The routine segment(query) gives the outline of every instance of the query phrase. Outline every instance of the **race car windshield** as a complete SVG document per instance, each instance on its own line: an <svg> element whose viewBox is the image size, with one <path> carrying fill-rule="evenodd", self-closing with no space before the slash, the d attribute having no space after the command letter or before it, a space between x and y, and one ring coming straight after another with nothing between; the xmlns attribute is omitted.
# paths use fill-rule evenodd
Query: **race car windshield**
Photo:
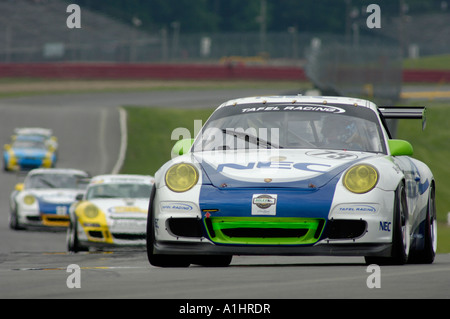
<svg viewBox="0 0 450 319"><path fill-rule="evenodd" d="M196 141L194 145L194 151L230 150L243 149L268 149L275 148L298 149L331 149L385 153L382 140L382 133L377 118L371 110L366 110L364 117L351 116L351 112L341 112L344 114L338 114L331 112L313 111L242 112L235 114L224 114L212 118L208 121L203 129L202 134Z"/></svg>
<svg viewBox="0 0 450 319"><path fill-rule="evenodd" d="M149 198L151 191L151 186L147 184L120 184L104 184L92 186L88 189L86 196L87 200L98 199L105 198L103 199L112 198Z"/></svg>
<svg viewBox="0 0 450 319"><path fill-rule="evenodd" d="M39 141L31 140L18 140L14 142L13 147L14 148L29 148L42 149L46 149L46 147L44 143Z"/></svg>
<svg viewBox="0 0 450 319"><path fill-rule="evenodd" d="M83 176L65 174L34 174L28 178L25 182L25 188L32 189L46 189L50 188L67 189L79 189L81 190L86 188L86 184L84 181L87 177Z"/></svg>

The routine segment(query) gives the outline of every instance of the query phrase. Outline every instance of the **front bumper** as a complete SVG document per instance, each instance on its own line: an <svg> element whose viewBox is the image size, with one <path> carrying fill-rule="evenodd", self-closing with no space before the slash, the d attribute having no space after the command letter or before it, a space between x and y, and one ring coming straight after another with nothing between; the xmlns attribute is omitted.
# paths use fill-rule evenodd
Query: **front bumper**
<svg viewBox="0 0 450 319"><path fill-rule="evenodd" d="M215 245L208 242L198 243L190 242L156 242L153 246L153 254L176 255L268 255L291 256L367 256L390 257L392 249L392 244L388 243L372 244L350 244L320 243L313 246L279 246L227 245Z"/></svg>
<svg viewBox="0 0 450 319"><path fill-rule="evenodd" d="M223 254L240 255L300 255L345 256L391 256L391 240L387 238L379 238L375 241L369 233L378 232L379 221L375 218L365 220L359 219L338 219L328 220L301 218L216 218L186 218L172 214L169 218L159 217L157 223L156 236L153 250L154 254L195 255Z"/></svg>
<svg viewBox="0 0 450 319"><path fill-rule="evenodd" d="M220 191L210 188L211 192L201 200L199 205L193 202L179 200L181 196L171 198L169 193L162 189L156 193L151 210L154 225L153 254L196 255L222 254L241 255L299 255L344 256L390 256L392 248L392 198L387 191L375 190L370 195L356 196L338 196L347 202L328 200L319 193L291 190L277 190L278 201L276 214L265 216L251 214L252 190L238 191L225 201ZM378 203L368 205L365 203Z"/></svg>
<svg viewBox="0 0 450 319"><path fill-rule="evenodd" d="M145 221L140 221L135 225L131 225L131 227L126 227L115 225L98 225L88 223L78 224L78 236L80 241L84 246L101 247L135 246L142 246L146 244L146 238Z"/></svg>
<svg viewBox="0 0 450 319"><path fill-rule="evenodd" d="M69 215L46 214L42 214L41 217L43 226L54 227L68 227L70 222Z"/></svg>

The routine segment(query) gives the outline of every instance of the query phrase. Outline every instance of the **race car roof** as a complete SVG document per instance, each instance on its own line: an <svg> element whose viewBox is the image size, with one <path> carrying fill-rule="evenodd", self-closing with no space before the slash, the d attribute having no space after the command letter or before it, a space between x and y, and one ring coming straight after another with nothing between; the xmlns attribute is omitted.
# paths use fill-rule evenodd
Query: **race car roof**
<svg viewBox="0 0 450 319"><path fill-rule="evenodd" d="M34 127L24 127L22 128L16 128L14 131L15 134L22 135L31 135L35 134L40 135L44 135L50 137L53 133L51 129Z"/></svg>
<svg viewBox="0 0 450 319"><path fill-rule="evenodd" d="M86 172L81 170L68 168L38 168L32 170L28 173L29 177L30 175L41 174L63 174L78 175L82 175L87 177L90 175Z"/></svg>
<svg viewBox="0 0 450 319"><path fill-rule="evenodd" d="M224 107L229 106L233 106L245 104L255 104L260 103L264 104L269 103L302 103L327 104L338 104L360 106L367 107L376 110L376 105L372 102L367 100L355 98L347 97L325 96L314 96L292 95L286 96L260 96L241 98L230 100L224 103L218 107L218 109Z"/></svg>

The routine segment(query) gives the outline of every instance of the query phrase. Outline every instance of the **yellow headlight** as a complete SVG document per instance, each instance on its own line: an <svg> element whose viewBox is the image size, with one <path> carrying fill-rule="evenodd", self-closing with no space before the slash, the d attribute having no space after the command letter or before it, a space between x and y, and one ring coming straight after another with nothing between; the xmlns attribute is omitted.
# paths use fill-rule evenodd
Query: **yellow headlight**
<svg viewBox="0 0 450 319"><path fill-rule="evenodd" d="M97 207L93 205L89 205L84 208L84 215L89 218L96 218L98 216L99 212Z"/></svg>
<svg viewBox="0 0 450 319"><path fill-rule="evenodd" d="M376 169L372 166L362 164L364 165L357 165L348 170L345 175L343 181L345 187L351 192L360 194L365 193L369 191L375 187L378 181L378 173Z"/></svg>
<svg viewBox="0 0 450 319"><path fill-rule="evenodd" d="M23 198L23 202L27 205L32 205L34 204L36 199L35 198L35 197L31 195L27 195Z"/></svg>
<svg viewBox="0 0 450 319"><path fill-rule="evenodd" d="M171 167L167 172L165 178L166 184L172 191L177 192L183 192L187 191L193 187L198 182L199 176L197 169L191 164L181 163L182 164L177 164Z"/></svg>

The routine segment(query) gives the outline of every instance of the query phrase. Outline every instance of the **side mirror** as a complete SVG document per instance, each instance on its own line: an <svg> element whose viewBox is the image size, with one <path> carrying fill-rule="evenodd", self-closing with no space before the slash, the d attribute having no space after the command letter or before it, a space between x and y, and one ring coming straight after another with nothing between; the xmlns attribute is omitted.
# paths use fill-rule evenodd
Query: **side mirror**
<svg viewBox="0 0 450 319"><path fill-rule="evenodd" d="M194 139L183 139L176 142L171 151L171 158L174 158L181 155L188 153L194 142Z"/></svg>
<svg viewBox="0 0 450 319"><path fill-rule="evenodd" d="M388 145L392 156L412 156L413 154L413 147L408 141L402 140L392 139L388 141Z"/></svg>
<svg viewBox="0 0 450 319"><path fill-rule="evenodd" d="M24 185L23 183L19 183L15 185L15 190L18 191L22 191L24 189Z"/></svg>
<svg viewBox="0 0 450 319"><path fill-rule="evenodd" d="M75 198L76 200L77 201L81 201L83 198L83 194L77 194Z"/></svg>

